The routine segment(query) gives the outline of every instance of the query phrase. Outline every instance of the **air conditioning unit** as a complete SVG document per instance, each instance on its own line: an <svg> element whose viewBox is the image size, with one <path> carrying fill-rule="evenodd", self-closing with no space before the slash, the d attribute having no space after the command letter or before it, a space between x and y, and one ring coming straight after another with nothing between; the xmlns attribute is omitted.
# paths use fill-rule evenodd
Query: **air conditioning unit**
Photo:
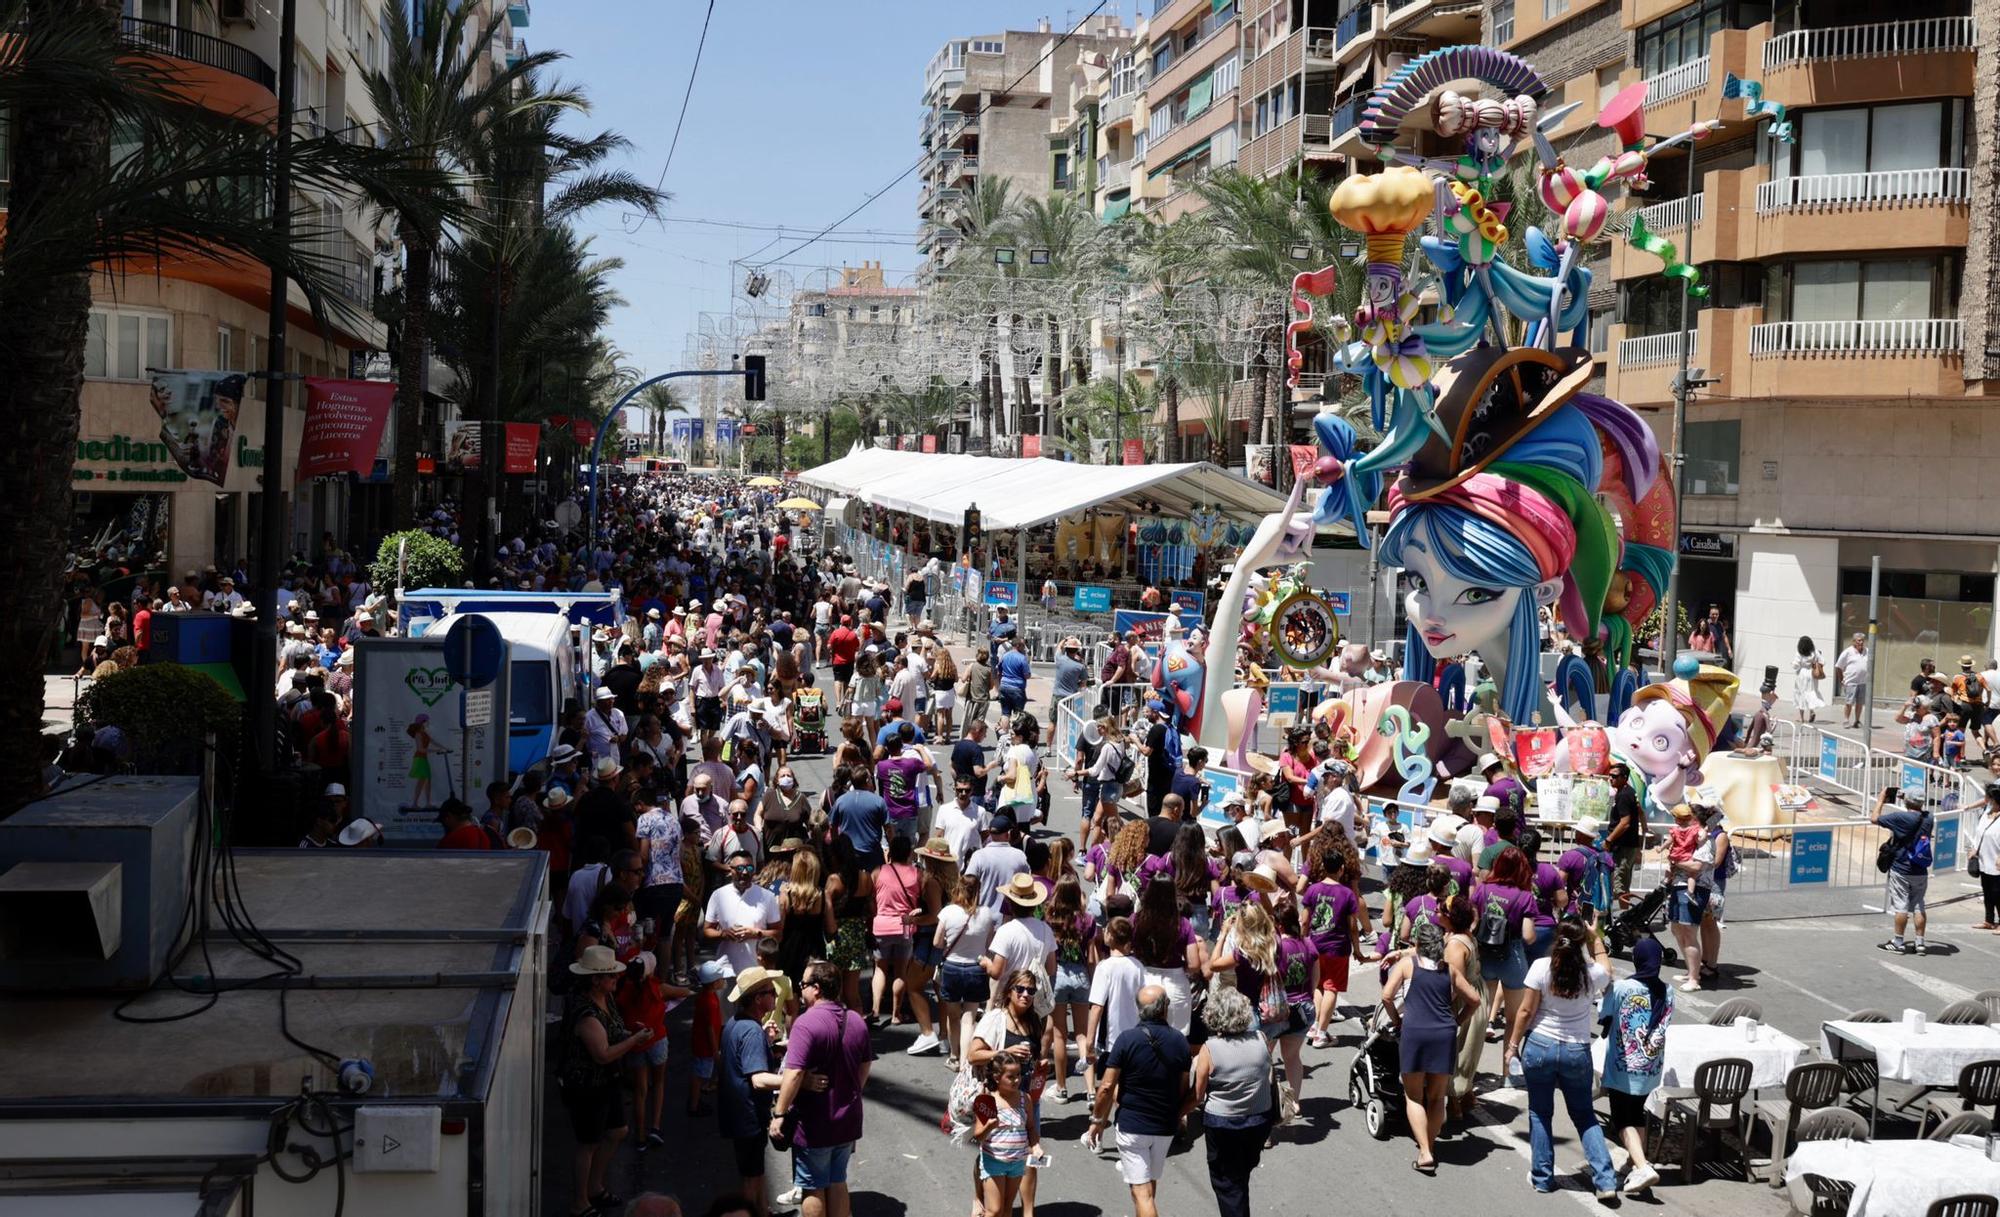
<svg viewBox="0 0 2000 1217"><path fill-rule="evenodd" d="M241 24L249 26L256 26L256 0L216 0L216 7L220 20L226 24Z"/></svg>

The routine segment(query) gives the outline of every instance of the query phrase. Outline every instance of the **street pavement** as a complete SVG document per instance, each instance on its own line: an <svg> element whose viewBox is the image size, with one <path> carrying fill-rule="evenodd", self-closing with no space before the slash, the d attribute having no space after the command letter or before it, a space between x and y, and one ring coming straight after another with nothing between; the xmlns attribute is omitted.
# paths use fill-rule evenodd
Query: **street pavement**
<svg viewBox="0 0 2000 1217"><path fill-rule="evenodd" d="M1437 1178L1416 1175L1406 1132L1378 1143L1348 1099L1348 1073L1359 1041L1361 1021L1351 1016L1337 1025L1333 1048L1305 1051L1304 1120L1284 1130L1251 1182L1257 1211L1284 1214L1382 1210L1435 1200L1478 1200L1482 1217L1541 1215L1599 1208L1578 1170L1583 1156L1564 1117L1557 1116L1560 1196L1537 1196L1529 1185L1525 1094L1507 1087L1487 1091L1474 1125L1439 1142ZM1681 997L1679 1020L1699 1020L1724 999L1745 995L1763 1004L1764 1021L1816 1047L1819 1023L1860 1007L1937 1009L1991 985L2000 973L2000 936L1968 928L1979 917L1974 883L1958 873L1934 877L1931 955L1894 957L1875 948L1886 936L1886 917L1856 901L1853 915L1730 924L1725 931L1720 988ZM867 1129L851 1168L855 1213L867 1217L968 1213L971 1157L937 1130L950 1078L939 1056L913 1058L904 1053L916 1028L901 1026L876 1033L878 1060L869 1084ZM685 1023L673 1029L666 1147L644 1155L625 1149L615 1173L618 1191L672 1191L692 1213L734 1186L733 1167L710 1118L689 1120L680 1113L686 1084ZM1044 1106L1044 1141L1055 1162L1042 1176L1036 1211L1046 1217L1131 1213L1131 1203L1112 1161L1089 1155L1078 1142L1087 1121L1085 1101ZM1708 1217L1761 1217L1789 1212L1782 1191L1715 1178L1688 1188L1671 1173L1652 1197L1625 1201L1628 1210ZM1173 1156L1159 1195L1162 1213L1213 1212L1201 1141ZM568 1127L552 1090L545 1135L546 1213L567 1212ZM1376 968L1358 966L1342 1012L1362 1014L1377 998ZM1057 778L1052 830L1076 833L1077 799ZM823 758L794 761L806 789L823 789L829 767ZM787 1183L788 1162L774 1153L767 1160L774 1184ZM1496 1072L1500 1049L1491 1046L1486 1065Z"/></svg>

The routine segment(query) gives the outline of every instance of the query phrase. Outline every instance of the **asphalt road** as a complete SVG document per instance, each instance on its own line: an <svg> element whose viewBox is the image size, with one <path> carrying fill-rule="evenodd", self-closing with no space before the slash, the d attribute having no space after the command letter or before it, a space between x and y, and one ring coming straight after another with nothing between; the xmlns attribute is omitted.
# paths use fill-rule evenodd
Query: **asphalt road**
<svg viewBox="0 0 2000 1217"><path fill-rule="evenodd" d="M1482 1217L1506 1217L1599 1208L1576 1170L1583 1161L1573 1133L1559 1115L1558 1163L1564 1194L1540 1197L1528 1185L1525 1095L1509 1088L1488 1091L1474 1126L1439 1143L1440 1172L1432 1179L1413 1173L1407 1135L1374 1141L1346 1095L1361 1024L1351 1017L1337 1025L1334 1047L1307 1051L1303 1122L1285 1130L1252 1181L1258 1212L1378 1211L1433 1199L1478 1200ZM1887 918L1857 905L1853 915L1729 924L1724 938L1722 987L1683 999L1679 1019L1698 1019L1726 997L1749 996L1763 1004L1764 1021L1816 1046L1819 1022L1868 1005L1896 1013L1908 1005L1930 1011L1991 985L2000 974L2000 936L1968 928L1979 915L1972 880L1943 874L1933 880L1932 954L1921 958L1880 952ZM870 1082L867 1131L851 1167L855 1213L868 1217L969 1212L970 1155L940 1135L937 1125L950 1077L939 1056L913 1058L903 1053L916 1029L900 1026L877 1033L878 1062ZM685 1085L684 1027L675 1027L666 1147L644 1155L624 1150L617 1170L623 1191L670 1190L694 1213L734 1185L733 1168L710 1118L692 1122L679 1113ZM1047 1217L1129 1213L1132 1205L1110 1159L1095 1159L1077 1143L1086 1123L1085 1103L1044 1107L1044 1139L1055 1162L1041 1177L1037 1211ZM1652 1198L1626 1201L1627 1210L1713 1217L1749 1217L1789 1212L1782 1191L1718 1179L1681 1187L1671 1173ZM1167 1214L1213 1212L1201 1145L1174 1155L1159 1197ZM546 1122L547 1214L567 1213L567 1123L554 1105ZM1375 969L1358 967L1346 1010L1361 1011L1376 998ZM1054 828L1074 833L1077 802L1058 779ZM828 767L823 759L795 762L807 789L822 789ZM767 1160L776 1183L789 1171L788 1163L775 1154ZM1497 1069L1498 1048L1488 1049L1488 1069Z"/></svg>

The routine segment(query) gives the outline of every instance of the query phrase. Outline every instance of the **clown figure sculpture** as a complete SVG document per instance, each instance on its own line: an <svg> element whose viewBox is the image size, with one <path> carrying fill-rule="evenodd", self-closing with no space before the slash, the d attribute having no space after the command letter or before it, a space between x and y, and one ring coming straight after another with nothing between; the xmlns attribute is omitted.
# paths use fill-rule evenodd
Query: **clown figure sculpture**
<svg viewBox="0 0 2000 1217"><path fill-rule="evenodd" d="M1684 800L1687 787L1702 780L1701 766L1718 741L1738 688L1737 676L1723 668L1702 665L1686 655L1675 664L1675 679L1641 688L1612 731L1611 748L1644 781L1647 801L1663 812Z"/></svg>

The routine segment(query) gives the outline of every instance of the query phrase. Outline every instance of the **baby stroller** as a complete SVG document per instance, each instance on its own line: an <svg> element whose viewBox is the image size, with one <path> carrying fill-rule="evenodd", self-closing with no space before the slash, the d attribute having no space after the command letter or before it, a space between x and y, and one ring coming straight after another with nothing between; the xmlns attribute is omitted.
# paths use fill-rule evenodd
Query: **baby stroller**
<svg viewBox="0 0 2000 1217"><path fill-rule="evenodd" d="M1370 1017L1367 1033L1349 1070L1350 1103L1363 1114L1367 1132L1377 1140L1386 1140L1392 1133L1391 1119L1400 1117L1404 1092L1401 1079L1400 1040L1396 1026L1379 1006Z"/></svg>
<svg viewBox="0 0 2000 1217"><path fill-rule="evenodd" d="M1671 878L1661 882L1652 890L1626 904L1605 922L1605 940L1608 950L1614 955L1629 955L1631 946L1642 937L1659 934L1667 928L1666 907L1672 884Z"/></svg>

